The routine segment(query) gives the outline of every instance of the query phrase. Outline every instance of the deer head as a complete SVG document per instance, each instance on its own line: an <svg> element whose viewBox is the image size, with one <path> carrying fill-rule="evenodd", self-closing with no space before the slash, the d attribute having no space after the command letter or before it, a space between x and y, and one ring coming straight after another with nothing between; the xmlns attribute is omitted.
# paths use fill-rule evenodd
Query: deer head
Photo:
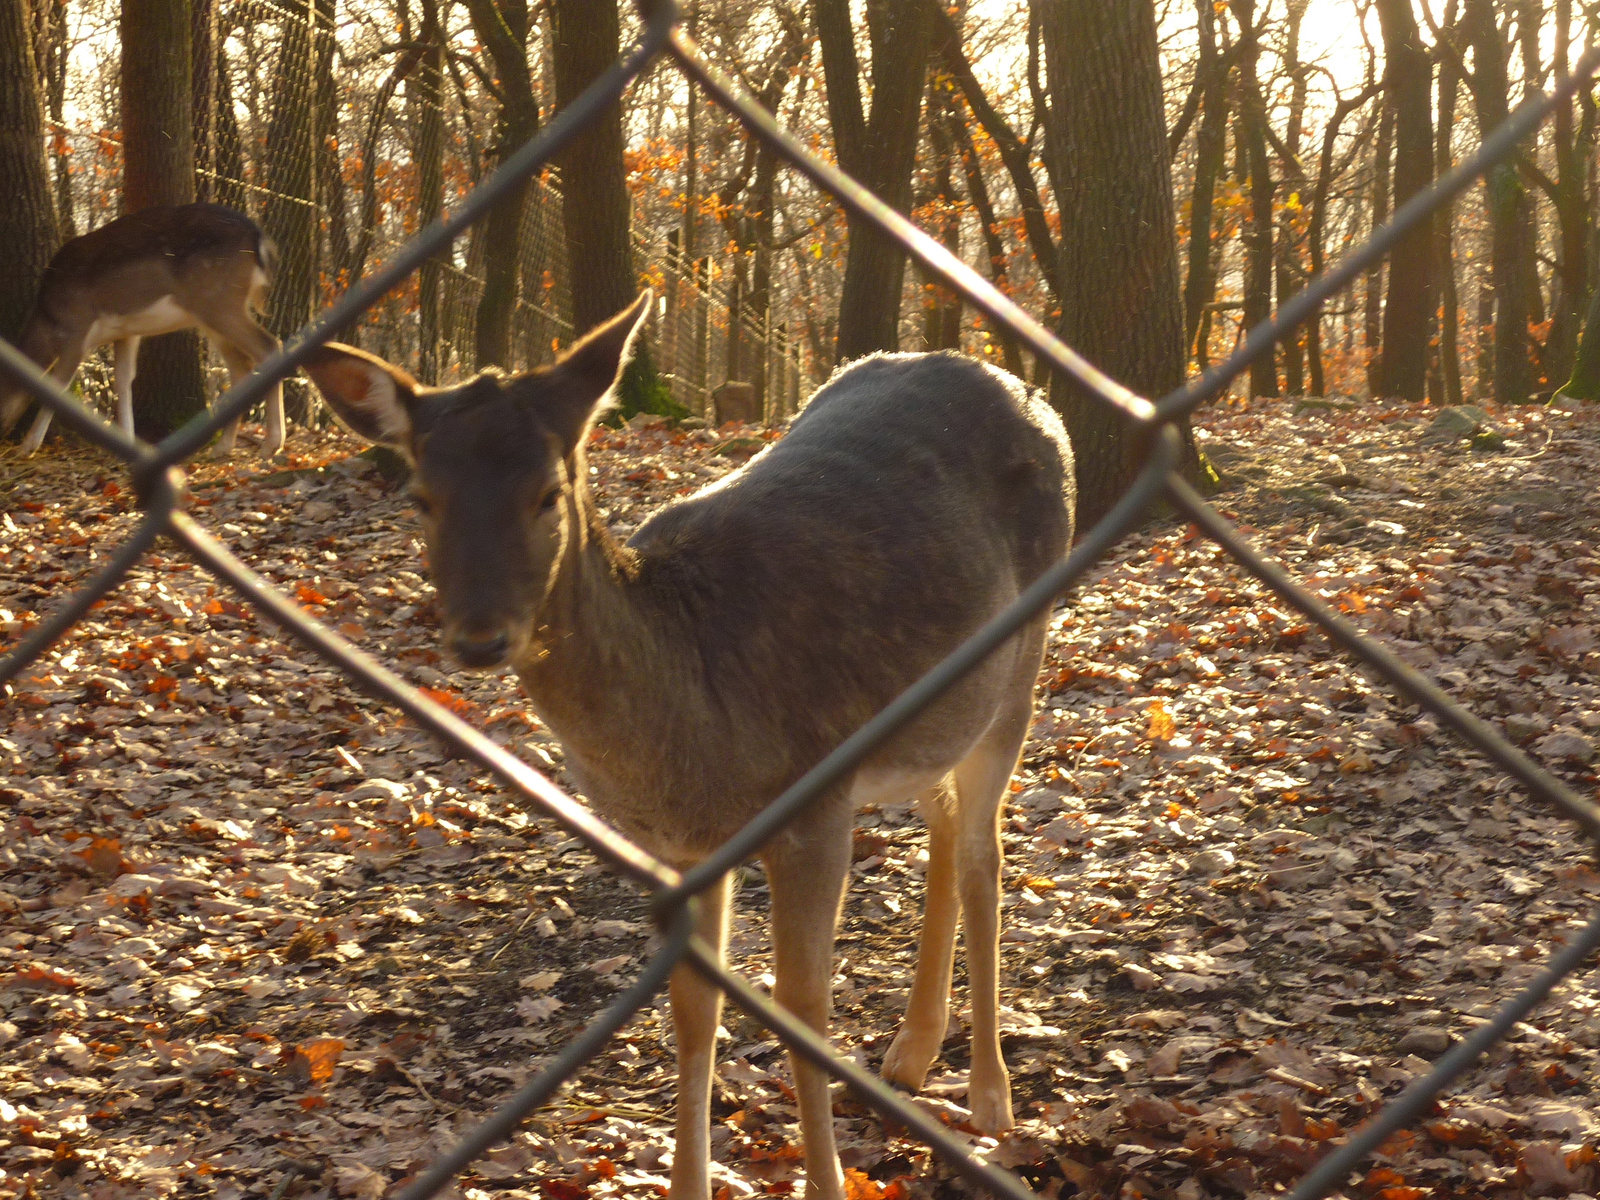
<svg viewBox="0 0 1600 1200"><path fill-rule="evenodd" d="M320 347L303 366L340 419L356 434L401 452L414 466L410 490L423 521L431 572L443 612L445 641L464 666L487 669L537 656L540 613L572 549L582 546L592 533L583 449L592 420L607 406L651 297L646 291L630 307L581 338L556 363L510 377L491 371L453 388L420 386L409 374L362 350L333 343Z"/></svg>

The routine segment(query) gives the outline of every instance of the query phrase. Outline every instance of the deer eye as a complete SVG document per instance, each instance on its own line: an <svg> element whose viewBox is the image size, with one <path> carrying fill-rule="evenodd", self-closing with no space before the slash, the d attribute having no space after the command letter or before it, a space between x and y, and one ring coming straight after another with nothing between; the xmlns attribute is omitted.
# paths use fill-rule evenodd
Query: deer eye
<svg viewBox="0 0 1600 1200"><path fill-rule="evenodd" d="M410 498L414 506L422 516L430 516L434 510L434 501L429 497L419 493L413 493Z"/></svg>
<svg viewBox="0 0 1600 1200"><path fill-rule="evenodd" d="M554 488L541 497L538 503L538 510L541 514L553 511L558 505L560 498L560 488Z"/></svg>

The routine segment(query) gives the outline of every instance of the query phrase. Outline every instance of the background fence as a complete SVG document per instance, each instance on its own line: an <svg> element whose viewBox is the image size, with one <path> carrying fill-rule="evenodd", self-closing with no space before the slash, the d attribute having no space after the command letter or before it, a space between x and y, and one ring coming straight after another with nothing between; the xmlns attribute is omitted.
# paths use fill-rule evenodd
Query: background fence
<svg viewBox="0 0 1600 1200"><path fill-rule="evenodd" d="M1283 307L1275 321L1252 330L1234 355L1157 403L1130 393L1106 378L902 216L786 135L766 111L735 91L677 26L671 0L651 4L643 40L441 221L413 238L212 410L152 448L103 423L41 376L14 348L0 341L0 370L15 378L77 430L127 461L145 516L133 534L86 585L67 599L0 662L0 685L9 680L83 616L162 535L171 539L299 641L493 773L618 870L650 889L664 942L636 981L516 1096L405 1189L405 1200L429 1197L541 1103L662 987L674 965L686 960L724 989L732 1002L929 1145L962 1177L995 1195L1019 1198L1031 1195L1012 1175L972 1159L934 1118L853 1064L831 1054L826 1043L721 964L715 951L691 937L691 911L701 890L750 856L883 741L1078 579L1163 496L1256 577L1321 626L1330 638L1574 823L1590 839L1600 838L1600 813L1423 677L1367 638L1259 553L1176 473L1180 438L1173 424L1234 380L1260 354L1383 255L1442 200L1460 191L1537 127L1556 99L1584 85L1600 63L1600 49L1589 51L1553 93L1526 101L1472 158L1405 205L1375 237ZM943 278L1062 373L1150 433L1150 453L1133 487L1075 549L994 620L825 758L704 863L681 875L621 837L536 772L322 625L246 566L181 508L178 466L320 344L392 295L422 264L447 250L509 190L538 170L572 134L618 97L631 79L662 54L797 169L858 214L894 234L926 269ZM1525 988L1313 1169L1292 1193L1294 1200L1313 1200L1343 1186L1350 1171L1397 1129L1423 1112L1443 1089L1600 946L1599 912ZM674 362L709 352L695 320L671 329ZM716 294L716 279L688 287L695 302L709 306Z"/></svg>

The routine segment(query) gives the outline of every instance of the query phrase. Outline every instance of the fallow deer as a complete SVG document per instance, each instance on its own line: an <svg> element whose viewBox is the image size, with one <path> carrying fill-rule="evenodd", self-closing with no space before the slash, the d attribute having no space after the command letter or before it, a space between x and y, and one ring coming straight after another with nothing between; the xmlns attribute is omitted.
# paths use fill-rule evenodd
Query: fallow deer
<svg viewBox="0 0 1600 1200"><path fill-rule="evenodd" d="M274 272L277 249L257 224L241 212L214 203L146 207L65 243L47 266L35 307L21 333L18 348L65 388L85 356L101 345L114 342L114 373L119 425L133 434L132 388L141 338L198 326L216 346L236 383L279 348L279 342L250 315L263 302ZM277 454L286 440L281 384L268 393L265 454ZM0 431L9 430L27 404L22 391L0 379ZM24 452L31 455L41 446L53 413L42 409L22 442ZM232 452L238 420L227 427L218 448L223 455Z"/></svg>
<svg viewBox="0 0 1600 1200"><path fill-rule="evenodd" d="M365 351L328 344L305 367L339 417L360 435L409 454L446 640L460 662L472 668L514 667L536 711L564 743L570 769L595 809L664 860L683 868L700 860L996 612L1068 550L1073 526L1072 452L1060 420L1010 375L953 354L877 354L838 371L777 443L737 473L656 513L623 545L609 534L589 489L585 447L594 417L607 406L649 295L578 342L558 363L509 378L489 373L452 388L429 388ZM770 887L777 1001L825 1033L836 922L849 869L855 809L914 797L930 827L924 926L906 1017L881 1066L889 1081L919 1089L945 1038L957 918L962 920L971 993L970 1105L975 1126L996 1134L1014 1124L998 1033L999 810L1028 728L1048 616L1039 616L761 851ZM709 1103L721 993L683 965L669 985L680 1076L672 1198L709 1200ZM807 1197L843 1200L826 1075L791 1056L805 1145ZM697 933L723 953L730 891L726 877L705 896Z"/></svg>

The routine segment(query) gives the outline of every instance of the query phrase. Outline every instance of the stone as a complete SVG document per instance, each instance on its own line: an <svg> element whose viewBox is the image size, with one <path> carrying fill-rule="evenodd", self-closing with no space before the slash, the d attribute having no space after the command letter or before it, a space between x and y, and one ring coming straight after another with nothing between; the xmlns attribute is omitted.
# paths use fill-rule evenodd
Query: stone
<svg viewBox="0 0 1600 1200"><path fill-rule="evenodd" d="M1402 1054L1413 1054L1431 1060L1443 1053L1452 1045L1454 1039L1450 1032L1443 1028L1427 1026L1419 1026L1407 1032L1396 1045L1396 1052Z"/></svg>
<svg viewBox="0 0 1600 1200"><path fill-rule="evenodd" d="M1569 726L1558 726L1536 744L1539 754L1548 760L1574 760L1588 765L1594 758L1596 750L1594 741Z"/></svg>
<svg viewBox="0 0 1600 1200"><path fill-rule="evenodd" d="M713 389L712 398L716 421L719 425L734 421L750 424L760 424L763 415L757 402L754 384L746 381L728 381Z"/></svg>
<svg viewBox="0 0 1600 1200"><path fill-rule="evenodd" d="M1520 742L1544 731L1548 723L1542 718L1534 714L1512 713L1505 718L1505 730L1508 737L1515 741Z"/></svg>
<svg viewBox="0 0 1600 1200"><path fill-rule="evenodd" d="M1234 853L1224 848L1217 847L1198 852L1190 861L1189 874L1201 875L1207 878L1215 878L1226 874L1233 869L1236 859Z"/></svg>

